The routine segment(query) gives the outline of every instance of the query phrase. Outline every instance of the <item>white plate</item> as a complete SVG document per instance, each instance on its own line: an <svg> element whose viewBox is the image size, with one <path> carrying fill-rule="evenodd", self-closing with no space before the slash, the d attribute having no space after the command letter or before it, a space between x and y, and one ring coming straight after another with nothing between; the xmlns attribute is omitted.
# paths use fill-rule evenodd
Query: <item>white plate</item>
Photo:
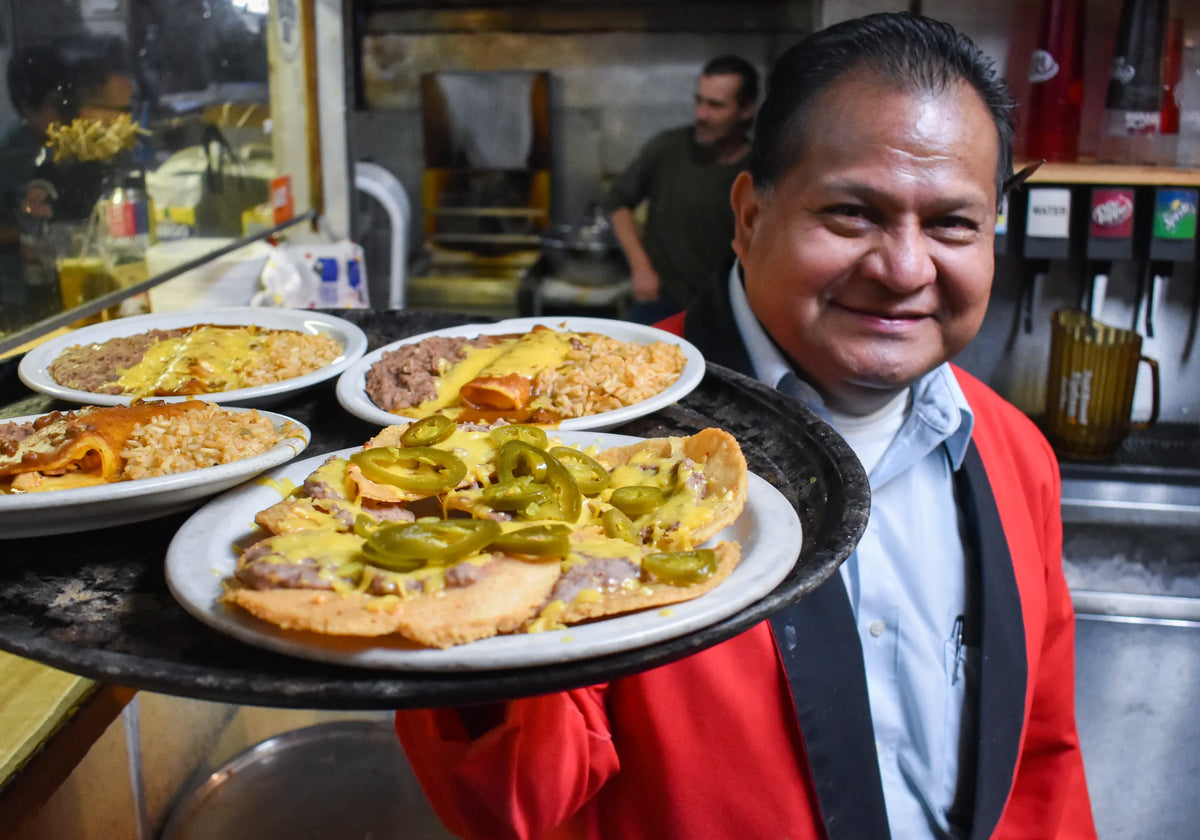
<svg viewBox="0 0 1200 840"><path fill-rule="evenodd" d="M169 546L165 568L168 587L184 609L207 625L247 643L281 653L324 662L390 670L453 672L529 667L578 660L639 648L699 630L736 613L767 595L786 577L798 557L802 534L798 516L782 494L760 477L751 473L747 503L737 521L714 538L740 541L743 559L726 580L706 594L689 601L553 631L492 637L445 650L418 648L401 640L349 638L290 632L218 602L223 580L235 571L237 555L232 546L252 533L254 513L280 500L279 494L264 484L246 484L206 504L183 524ZM567 443L608 447L637 441L621 434L569 433L555 434ZM272 478L300 483L329 456L325 455L292 463L269 474ZM353 448L334 453L342 456L357 450Z"/></svg>
<svg viewBox="0 0 1200 840"><path fill-rule="evenodd" d="M406 417L386 411L374 403L366 392L366 377L369 369L385 352L435 336L454 337L524 333L539 325L570 331L602 334L621 341L645 344L661 341L679 345L685 356L685 366L676 382L659 394L635 404L589 416L566 419L557 428L566 431L595 430L609 429L674 403L695 389L705 374L705 361L698 348L680 337L653 327L611 319L561 317L534 317L504 320L490 324L471 324L428 332L386 345L366 355L347 368L337 382L337 399L345 409L360 419L385 426L406 421Z"/></svg>
<svg viewBox="0 0 1200 840"><path fill-rule="evenodd" d="M262 454L231 463L213 466L167 476L124 481L94 486L24 494L0 494L0 538L17 538L76 532L148 520L187 509L201 500L229 489L269 469L280 466L303 452L311 438L311 432L305 425L280 414L259 410L278 430L286 423L293 423L300 430ZM0 420L0 424L30 421L41 415Z"/></svg>
<svg viewBox="0 0 1200 840"><path fill-rule="evenodd" d="M256 406L266 405L338 375L362 356L368 346L366 336L360 328L342 318L312 311L255 307L234 307L220 309L180 311L122 318L85 327L47 341L28 352L19 364L18 375L30 389L64 400L84 404L108 406L130 404L131 396L98 394L61 386L49 375L48 368L63 350L76 345L102 342L112 338L134 335L153 329L170 329L198 324L255 325L265 328L328 335L342 345L343 351L331 364L314 372L280 382L235 390L191 396L154 398L174 401L198 398L223 405Z"/></svg>

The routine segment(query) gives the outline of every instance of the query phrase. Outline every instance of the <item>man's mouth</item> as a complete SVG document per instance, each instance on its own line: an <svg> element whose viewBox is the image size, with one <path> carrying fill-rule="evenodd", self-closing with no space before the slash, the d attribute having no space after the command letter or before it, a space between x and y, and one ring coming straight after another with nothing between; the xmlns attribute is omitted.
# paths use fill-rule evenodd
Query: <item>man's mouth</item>
<svg viewBox="0 0 1200 840"><path fill-rule="evenodd" d="M886 309L864 308L842 304L841 308L848 313L858 318L868 320L884 326L891 325L897 327L908 326L932 317L930 313L908 309Z"/></svg>

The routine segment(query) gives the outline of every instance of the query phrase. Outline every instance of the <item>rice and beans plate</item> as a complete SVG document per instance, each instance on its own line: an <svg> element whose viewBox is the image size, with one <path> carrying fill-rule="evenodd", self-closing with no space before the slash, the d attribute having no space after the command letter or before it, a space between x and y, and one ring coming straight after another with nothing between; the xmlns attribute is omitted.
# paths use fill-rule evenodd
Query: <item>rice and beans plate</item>
<svg viewBox="0 0 1200 840"><path fill-rule="evenodd" d="M0 494L28 493L89 486L170 475L222 464L226 464L265 453L284 440L300 433L300 428L288 422L278 429L271 419L255 410L234 410L197 400L178 402L136 402L130 406L89 407L67 412L53 412L29 422L0 422Z"/></svg>
<svg viewBox="0 0 1200 840"><path fill-rule="evenodd" d="M366 372L366 393L376 405L388 412L416 419L440 413L462 422L513 422L552 425L562 421L626 407L654 396L669 388L682 374L687 358L679 345L667 342L636 343L598 334L558 330L539 325L527 333L510 335L482 335L472 338L434 336L387 351Z"/></svg>
<svg viewBox="0 0 1200 840"><path fill-rule="evenodd" d="M169 330L156 329L132 335L115 337L102 342L68 347L48 366L48 375L60 385L89 393L130 396L135 398L211 394L275 383L317 371L336 361L345 348L328 335L241 325L198 324Z"/></svg>

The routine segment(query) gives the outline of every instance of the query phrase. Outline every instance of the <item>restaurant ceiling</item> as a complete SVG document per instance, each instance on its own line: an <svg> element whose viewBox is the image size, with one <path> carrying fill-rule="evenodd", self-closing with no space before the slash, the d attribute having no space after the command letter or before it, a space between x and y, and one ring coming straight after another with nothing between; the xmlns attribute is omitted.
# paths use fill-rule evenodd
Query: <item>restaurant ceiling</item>
<svg viewBox="0 0 1200 840"><path fill-rule="evenodd" d="M757 32L808 31L814 27L816 0L755 0L751 2L694 2L682 4L675 0L610 0L602 3L595 0L509 0L502 2L451 0L356 0L364 27L363 34L449 32L597 32L630 31L753 33Z"/></svg>

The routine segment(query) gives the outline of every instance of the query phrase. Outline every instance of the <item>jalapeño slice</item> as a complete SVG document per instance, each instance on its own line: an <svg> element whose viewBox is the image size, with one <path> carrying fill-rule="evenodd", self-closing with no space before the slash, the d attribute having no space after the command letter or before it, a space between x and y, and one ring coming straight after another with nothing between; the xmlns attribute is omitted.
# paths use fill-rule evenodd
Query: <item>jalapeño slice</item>
<svg viewBox="0 0 1200 840"><path fill-rule="evenodd" d="M361 512L356 515L353 526L353 533L357 536L366 539L381 526L377 521L367 514Z"/></svg>
<svg viewBox="0 0 1200 840"><path fill-rule="evenodd" d="M419 420L407 428L400 436L401 443L406 447L431 446L446 440L454 432L455 424L451 418L440 414L434 414Z"/></svg>
<svg viewBox="0 0 1200 840"><path fill-rule="evenodd" d="M582 495L572 474L553 456L547 455L547 463L546 482L551 489L553 499L557 507L557 518L573 523L578 520L582 510Z"/></svg>
<svg viewBox="0 0 1200 840"><path fill-rule="evenodd" d="M508 481L521 476L530 476L533 481L541 483L545 481L547 470L547 462L551 458L545 450L521 440L513 439L505 442L501 445L496 457L497 473L500 482Z"/></svg>
<svg viewBox="0 0 1200 840"><path fill-rule="evenodd" d="M595 495L607 488L611 481L611 476L605 467L583 451L568 446L557 446L549 450L549 454L557 460L570 472L576 483L580 492L585 495Z"/></svg>
<svg viewBox="0 0 1200 840"><path fill-rule="evenodd" d="M535 483L531 476L520 476L509 480L486 486L482 491L481 496L484 503L496 510L507 511L516 511L523 510L531 505L549 501L552 489L547 485Z"/></svg>
<svg viewBox="0 0 1200 840"><path fill-rule="evenodd" d="M647 572L660 581L672 585L684 586L700 582L708 578L715 572L717 567L715 550L711 549L697 549L689 551L650 554L642 559L642 570Z"/></svg>
<svg viewBox="0 0 1200 840"><path fill-rule="evenodd" d="M654 511L666 501L666 495L663 490L651 485L629 485L613 489L609 499L610 504L632 519Z"/></svg>
<svg viewBox="0 0 1200 840"><path fill-rule="evenodd" d="M510 440L519 440L539 448L546 448L548 437L544 429L537 426L522 424L510 424L491 429L488 434L493 443L498 447L502 446Z"/></svg>
<svg viewBox="0 0 1200 840"><path fill-rule="evenodd" d="M538 556L563 556L568 552L570 529L567 525L559 523L535 525L504 533L494 539L488 544L488 548L505 553Z"/></svg>
<svg viewBox="0 0 1200 840"><path fill-rule="evenodd" d="M449 565L461 558L481 549L501 533L500 525L492 520L457 519L453 520L426 520L409 523L399 523L382 527L371 534L363 548L364 557L372 564L394 571L412 571L428 565Z"/></svg>
<svg viewBox="0 0 1200 840"><path fill-rule="evenodd" d="M618 539L635 544L640 544L641 542L636 529L629 517L617 508L609 508L603 513L601 518L605 536L611 539Z"/></svg>
<svg viewBox="0 0 1200 840"><path fill-rule="evenodd" d="M454 489L466 475L466 463L450 452L427 446L410 447L378 447L362 450L351 455L349 460L358 466L365 477L374 482L391 485L407 491L435 494Z"/></svg>

